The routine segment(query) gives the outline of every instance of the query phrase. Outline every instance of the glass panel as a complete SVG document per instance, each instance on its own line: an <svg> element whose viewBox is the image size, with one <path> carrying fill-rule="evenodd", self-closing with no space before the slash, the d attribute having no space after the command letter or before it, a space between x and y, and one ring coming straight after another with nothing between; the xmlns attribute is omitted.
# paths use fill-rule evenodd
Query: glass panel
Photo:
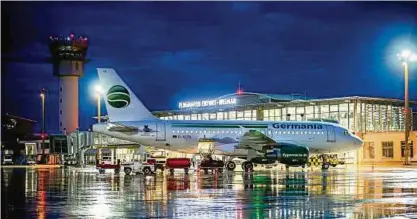
<svg viewBox="0 0 417 219"><path fill-rule="evenodd" d="M190 120L191 118L191 116L189 115L185 115L184 118L184 120Z"/></svg>
<svg viewBox="0 0 417 219"><path fill-rule="evenodd" d="M197 120L202 120L202 114L197 114Z"/></svg>
<svg viewBox="0 0 417 219"><path fill-rule="evenodd" d="M197 114L191 114L191 120L197 120Z"/></svg>
<svg viewBox="0 0 417 219"><path fill-rule="evenodd" d="M346 103L342 103L344 104L340 104L339 107L339 112L348 112L349 110L349 105Z"/></svg>
<svg viewBox="0 0 417 219"><path fill-rule="evenodd" d="M297 107L296 109L296 113L299 114L304 114L305 112L305 111L304 107Z"/></svg>
<svg viewBox="0 0 417 219"><path fill-rule="evenodd" d="M269 110L269 115L270 117L274 117L275 116L275 112L274 114L275 110L274 109L270 109L272 110Z"/></svg>
<svg viewBox="0 0 417 219"><path fill-rule="evenodd" d="M267 117L269 117L269 110L263 110L263 114L264 118Z"/></svg>
<svg viewBox="0 0 417 219"><path fill-rule="evenodd" d="M323 119L329 118L329 112L328 114L329 110L329 105L321 105L320 108L321 114L321 118L325 118Z"/></svg>
<svg viewBox="0 0 417 219"><path fill-rule="evenodd" d="M248 110L244 111L244 117L247 118L251 118L252 117L251 114L251 110Z"/></svg>
<svg viewBox="0 0 417 219"><path fill-rule="evenodd" d="M236 111L230 111L229 114L229 119L232 120L236 120Z"/></svg>
<svg viewBox="0 0 417 219"><path fill-rule="evenodd" d="M281 109L276 109L274 110L275 112L275 117L281 117Z"/></svg>
<svg viewBox="0 0 417 219"><path fill-rule="evenodd" d="M178 115L178 120L184 120L184 115Z"/></svg>
<svg viewBox="0 0 417 219"><path fill-rule="evenodd" d="M217 120L224 120L223 113L224 112L217 112Z"/></svg>
<svg viewBox="0 0 417 219"><path fill-rule="evenodd" d="M237 111L237 112L236 116L237 120L242 120L244 116L244 115L243 111Z"/></svg>
<svg viewBox="0 0 417 219"><path fill-rule="evenodd" d="M287 110L287 114L289 114L294 115L296 111L295 112L295 107L289 107Z"/></svg>
<svg viewBox="0 0 417 219"><path fill-rule="evenodd" d="M203 113L202 116L202 120L209 120L209 114L207 113Z"/></svg>
<svg viewBox="0 0 417 219"><path fill-rule="evenodd" d="M337 112L338 110L338 106L340 105L330 105L330 112Z"/></svg>
<svg viewBox="0 0 417 219"><path fill-rule="evenodd" d="M216 113L210 113L209 119L212 120L216 120Z"/></svg>
<svg viewBox="0 0 417 219"><path fill-rule="evenodd" d="M393 158L393 143L392 141L390 142L382 142L382 156L386 158Z"/></svg>
<svg viewBox="0 0 417 219"><path fill-rule="evenodd" d="M257 120L257 110L252 110L252 120Z"/></svg>
<svg viewBox="0 0 417 219"><path fill-rule="evenodd" d="M314 106L314 118L321 118L320 106Z"/></svg>

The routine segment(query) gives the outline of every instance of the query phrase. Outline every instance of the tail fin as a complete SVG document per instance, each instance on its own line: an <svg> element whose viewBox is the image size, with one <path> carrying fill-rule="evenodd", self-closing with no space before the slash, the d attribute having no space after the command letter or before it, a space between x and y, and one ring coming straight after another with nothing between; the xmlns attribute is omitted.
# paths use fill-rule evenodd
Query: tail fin
<svg viewBox="0 0 417 219"><path fill-rule="evenodd" d="M104 91L103 96L110 121L130 121L153 120L159 120L152 115L149 111L119 76L114 69L110 68L97 68L100 84Z"/></svg>

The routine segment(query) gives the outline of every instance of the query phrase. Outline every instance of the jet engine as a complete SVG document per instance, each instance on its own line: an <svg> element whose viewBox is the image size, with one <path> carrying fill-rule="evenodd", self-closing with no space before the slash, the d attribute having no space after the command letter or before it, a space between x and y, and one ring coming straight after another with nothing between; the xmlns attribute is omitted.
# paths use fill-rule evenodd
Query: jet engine
<svg viewBox="0 0 417 219"><path fill-rule="evenodd" d="M297 145L288 143L279 143L274 145L271 150L265 151L264 156L260 157L253 158L252 161L253 163L264 164L272 164L277 161L280 163L291 166L299 166L304 165L307 163L309 155L309 151L307 147Z"/></svg>

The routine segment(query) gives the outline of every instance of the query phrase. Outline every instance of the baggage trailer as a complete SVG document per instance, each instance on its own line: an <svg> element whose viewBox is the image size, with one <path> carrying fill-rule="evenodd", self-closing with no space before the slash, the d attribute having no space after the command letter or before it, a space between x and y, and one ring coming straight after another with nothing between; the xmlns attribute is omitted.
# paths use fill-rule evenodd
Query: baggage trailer
<svg viewBox="0 0 417 219"><path fill-rule="evenodd" d="M175 169L184 169L185 174L188 174L190 166L191 166L191 159L187 158L167 158L166 161L165 168L169 170L171 174L174 174Z"/></svg>
<svg viewBox="0 0 417 219"><path fill-rule="evenodd" d="M98 169L100 174L104 174L106 169L114 169L115 174L119 174L120 172L121 167L120 162L120 160L118 160L117 164L111 164L105 163L103 162L97 165L96 164L96 169Z"/></svg>
<svg viewBox="0 0 417 219"><path fill-rule="evenodd" d="M202 161L199 166L199 170L203 170L205 174L209 174L208 173L209 170L216 171L219 173L222 173L225 164L223 161L219 160L213 160L211 156L209 155L210 156L206 156Z"/></svg>

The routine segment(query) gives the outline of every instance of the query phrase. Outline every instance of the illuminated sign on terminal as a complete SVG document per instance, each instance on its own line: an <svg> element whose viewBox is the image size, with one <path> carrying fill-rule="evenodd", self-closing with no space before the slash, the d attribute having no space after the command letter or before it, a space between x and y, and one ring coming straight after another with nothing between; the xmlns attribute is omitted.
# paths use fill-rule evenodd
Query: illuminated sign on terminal
<svg viewBox="0 0 417 219"><path fill-rule="evenodd" d="M236 98L226 98L224 99L218 99L199 101L181 102L179 104L179 108L194 108L207 107L216 106L231 105L235 105L236 103Z"/></svg>

